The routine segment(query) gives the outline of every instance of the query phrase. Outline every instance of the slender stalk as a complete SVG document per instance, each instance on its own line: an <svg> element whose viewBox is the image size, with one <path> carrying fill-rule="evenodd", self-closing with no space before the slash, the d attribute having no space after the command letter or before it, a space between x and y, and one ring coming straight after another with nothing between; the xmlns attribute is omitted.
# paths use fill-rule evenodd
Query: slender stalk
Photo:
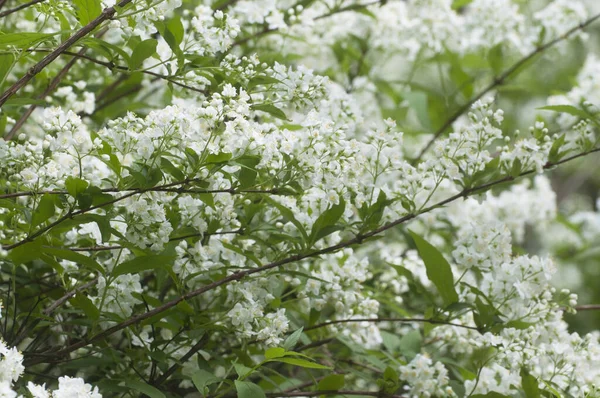
<svg viewBox="0 0 600 398"><path fill-rule="evenodd" d="M46 1L47 0L33 0L26 3L20 5L11 9L5 10L7 11L0 12L0 18L1 18L19 11L27 8L36 4ZM2 0L4 1L0 2L0 7L1 7L5 4L6 0Z"/></svg>
<svg viewBox="0 0 600 398"><path fill-rule="evenodd" d="M501 74L493 79L493 81L474 97L464 104L438 129L413 161L414 164L419 161L430 148L433 144L457 119L470 109L473 104L482 98L488 93L497 87L501 85L529 61L546 50L565 40L573 34L585 28L600 18L600 14L597 14L587 20L564 33L560 36L540 46L518 61Z"/></svg>
<svg viewBox="0 0 600 398"><path fill-rule="evenodd" d="M355 318L353 319L349 319L335 320L329 321L309 327L305 328L304 331L308 331L317 329L325 327L336 324L354 323L367 322L378 323L382 322L413 323L415 322L454 326L474 330L480 330L476 327L454 323L447 321L431 319L419 318Z"/></svg>
<svg viewBox="0 0 600 398"><path fill-rule="evenodd" d="M36 64L30 68L28 72L4 92L0 97L0 108L11 97L32 80L35 76L78 41L86 36L99 26L104 22L112 18L116 13L118 7L124 7L133 0L120 0L116 6L105 8L100 15L63 42L54 50Z"/></svg>

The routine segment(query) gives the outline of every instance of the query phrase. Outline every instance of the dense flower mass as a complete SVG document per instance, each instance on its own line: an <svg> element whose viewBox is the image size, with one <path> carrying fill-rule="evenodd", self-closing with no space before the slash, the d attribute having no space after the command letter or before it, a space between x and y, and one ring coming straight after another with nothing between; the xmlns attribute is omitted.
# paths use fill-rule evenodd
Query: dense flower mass
<svg viewBox="0 0 600 398"><path fill-rule="evenodd" d="M568 195L591 181L596 169L584 164L567 179L560 171L600 150L600 65L592 32L599 17L591 1L441 0L259 0L120 0L36 1L15 6L0 0L0 215L0 295L4 304L0 326L0 397L38 398L161 397L373 396L388 397L593 397L600 387L600 335L594 326L575 330L564 314L577 314L579 299L592 304L596 293L586 287L584 274L596 276L600 231L599 200L592 206L581 203L599 195L592 182L582 196Z"/></svg>

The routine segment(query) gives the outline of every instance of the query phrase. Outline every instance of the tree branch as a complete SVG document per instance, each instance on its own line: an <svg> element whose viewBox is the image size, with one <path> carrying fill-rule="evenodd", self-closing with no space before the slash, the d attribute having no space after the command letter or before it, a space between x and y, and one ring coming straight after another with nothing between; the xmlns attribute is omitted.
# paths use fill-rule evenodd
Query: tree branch
<svg viewBox="0 0 600 398"><path fill-rule="evenodd" d="M130 3L133 0L122 0L115 6L104 9L100 15L63 42L54 50L35 65L30 68L29 71L3 93L0 97L0 108L12 96L16 93L47 66L57 58L61 54L66 51L79 40L83 38L104 22L112 18L117 11L115 7L122 7Z"/></svg>
<svg viewBox="0 0 600 398"><path fill-rule="evenodd" d="M193 237L204 236L222 235L231 234L238 234L243 232L242 228L237 230L229 231L222 231L211 233L197 233L180 236L169 239L169 242L182 240ZM111 246L103 246L81 247L67 247L63 248L66 249L77 252L81 251L90 252L103 251L124 249L124 246L116 245Z"/></svg>
<svg viewBox="0 0 600 398"><path fill-rule="evenodd" d="M49 85L43 93L38 96L39 100L44 98L56 89L60 82L67 74L69 70L73 67L77 60L75 57L70 60L52 80ZM4 138L7 141L11 140L17 132L23 125L28 119L33 112L37 108L37 104L32 104L23 115L22 115L9 132ZM79 54L83 54L86 50L86 48L82 48L79 52Z"/></svg>
<svg viewBox="0 0 600 398"><path fill-rule="evenodd" d="M329 321L309 327L305 328L304 331L308 331L325 327L336 324L370 322L374 323L385 322L411 323L415 322L435 324L452 326L464 328L478 331L479 329L476 327L454 323L447 321L437 320L433 319L417 318L356 318L352 319L348 319L336 320Z"/></svg>
<svg viewBox="0 0 600 398"><path fill-rule="evenodd" d="M277 397L281 398L286 397L316 397L324 395L327 396L364 396L384 398L408 398L404 395L388 394L382 392L364 391L336 390L318 390L316 391L306 391L290 392L270 393L266 393L266 397Z"/></svg>
<svg viewBox="0 0 600 398"><path fill-rule="evenodd" d="M235 281L239 281L251 275L273 269L308 258L317 257L321 255L336 252L344 248L357 244L362 244L365 240L431 211L461 198L465 198L480 191L484 191L494 186L507 182L514 181L517 177L507 176L506 177L475 187L464 190L416 213L410 213L394 221L388 223L372 231L358 235L353 238L331 246L315 251L297 254L260 267L235 272L228 276L201 287L163 304L150 311L134 316L107 329L89 338L78 341L54 353L54 357L64 356L78 349L105 338L116 332L173 308L182 301L189 300L210 291ZM542 169L548 169L560 164L600 151L600 147L560 160L555 163L547 163ZM26 366L44 362L44 359L32 359L26 362ZM518 177L534 174L537 171L533 169L522 173Z"/></svg>
<svg viewBox="0 0 600 398"><path fill-rule="evenodd" d="M439 137L461 116L470 109L473 104L495 88L501 85L525 64L534 57L555 45L565 40L574 33L585 28L600 18L600 14L596 14L584 22L574 27L558 37L538 47L533 51L518 61L500 75L494 78L493 81L478 94L460 107L434 134L430 141L424 147L413 161L414 164L419 161Z"/></svg>
<svg viewBox="0 0 600 398"><path fill-rule="evenodd" d="M8 10L1 12L0 13L0 18L4 17L11 14L39 3L46 1L47 0L33 0L31 1L23 4ZM1 3L0 4L0 8L3 4L4 5L5 0Z"/></svg>

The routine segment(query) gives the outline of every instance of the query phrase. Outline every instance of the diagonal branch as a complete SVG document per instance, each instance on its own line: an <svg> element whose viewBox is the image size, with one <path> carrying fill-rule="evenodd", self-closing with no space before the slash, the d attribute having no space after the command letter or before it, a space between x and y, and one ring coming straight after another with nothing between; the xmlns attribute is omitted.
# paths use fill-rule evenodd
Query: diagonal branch
<svg viewBox="0 0 600 398"><path fill-rule="evenodd" d="M353 323L368 322L377 323L384 322L411 323L415 322L454 326L474 330L480 330L476 327L451 322L447 321L422 318L353 318L355 319L349 318L351 319L347 319L335 320L329 321L306 328L302 331L308 331L321 328L332 325L336 324Z"/></svg>
<svg viewBox="0 0 600 398"><path fill-rule="evenodd" d="M390 398L408 398L404 395L390 394L386 394L381 392L371 391L361 391L339 390L318 390L316 391L306 391L288 392L266 393L266 397L276 397L280 398L289 397L308 397L331 396L352 396Z"/></svg>
<svg viewBox="0 0 600 398"><path fill-rule="evenodd" d="M509 176L475 187L466 189L418 212L408 214L394 221L388 223L372 231L358 235L353 238L331 246L316 251L301 253L255 268L236 272L228 276L201 287L144 313L134 316L89 338L83 339L68 346L63 349L53 353L53 358L63 356L99 340L106 338L116 332L175 307L179 303L199 296L207 292L235 281L239 281L251 275L280 267L284 265L297 262L307 258L311 258L335 252L352 245L361 244L367 239L393 228L415 218L461 198L465 198L482 191L487 190L494 186L513 181L519 177L535 174L536 170L532 169L521 173L518 177ZM600 152L600 147L571 156L554 163L548 163L542 167L546 170L556 166L593 153ZM42 363L45 359L40 358L27 360L26 366Z"/></svg>
<svg viewBox="0 0 600 398"><path fill-rule="evenodd" d="M493 81L478 94L460 107L434 134L434 135L413 161L414 164L419 161L439 137L461 116L470 109L473 104L482 98L488 93L497 87L501 85L529 61L546 50L565 40L575 33L585 28L600 18L600 14L597 14L592 17L564 33L560 36L538 47L523 58L518 61L500 75L494 78Z"/></svg>
<svg viewBox="0 0 600 398"><path fill-rule="evenodd" d="M5 10L7 11L0 12L0 18L4 17L11 14L39 3L46 1L47 0L33 0L26 3L20 5L11 9ZM7 0L3 0L5 1L0 2L0 7L3 6L6 1Z"/></svg>
<svg viewBox="0 0 600 398"><path fill-rule="evenodd" d="M63 42L54 50L39 62L30 68L28 72L4 92L0 97L0 108L12 96L16 93L47 66L78 41L90 33L101 24L114 16L118 7L122 7L130 3L133 0L122 0L115 6L104 9L100 15Z"/></svg>
<svg viewBox="0 0 600 398"><path fill-rule="evenodd" d="M74 57L67 63L53 79L48 86L45 91L37 97L41 100L54 91L61 81L67 74L71 68L75 65L78 58ZM25 123L37 107L37 104L32 104L23 115L22 115L9 132L4 138L7 141L11 140L17 132ZM86 48L82 48L77 54L83 54L86 50Z"/></svg>
<svg viewBox="0 0 600 398"><path fill-rule="evenodd" d="M226 231L220 231L212 233L196 233L170 238L168 242L178 241L194 237L200 237L220 235L235 234L239 234L243 233L243 229L236 229L238 230ZM114 245L112 246L103 246L81 247L66 247L62 248L77 252L96 252L101 251L120 250L126 247L118 245Z"/></svg>

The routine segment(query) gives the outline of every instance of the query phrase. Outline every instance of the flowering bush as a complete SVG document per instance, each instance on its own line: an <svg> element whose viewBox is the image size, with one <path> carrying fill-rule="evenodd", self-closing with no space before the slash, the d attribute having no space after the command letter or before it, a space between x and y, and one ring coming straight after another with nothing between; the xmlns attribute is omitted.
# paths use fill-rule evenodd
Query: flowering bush
<svg viewBox="0 0 600 398"><path fill-rule="evenodd" d="M596 306L582 305L568 287L580 289L589 304L597 294L569 272L586 273L599 259L600 213L578 199L560 203L547 175L552 168L556 186L585 183L595 171L594 153L600 151L600 65L592 32L600 15L595 1L437 0L73 0L36 0L21 4L0 0L0 198L0 256L2 312L0 327L0 397L319 397L600 397L600 333L573 330L564 315ZM564 173L575 165L575 178Z"/></svg>

